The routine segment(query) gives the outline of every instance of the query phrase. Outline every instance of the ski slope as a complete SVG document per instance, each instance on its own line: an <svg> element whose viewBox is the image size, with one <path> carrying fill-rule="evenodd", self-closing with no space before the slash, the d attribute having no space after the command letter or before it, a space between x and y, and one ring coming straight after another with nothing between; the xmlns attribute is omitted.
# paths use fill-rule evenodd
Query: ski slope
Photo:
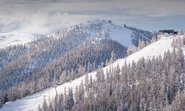
<svg viewBox="0 0 185 111"><path fill-rule="evenodd" d="M85 76L82 76L70 82L68 82L59 86L57 86L55 91L55 88L49 88L45 90L30 96L28 96L22 99L18 100L17 100L14 102L9 102L4 105L0 110L1 111L26 111L31 110L35 111L37 110L39 105L42 106L42 104L45 97L46 102L47 102L52 99L56 95L56 91L57 91L58 94L63 93L65 89L66 88L70 87L71 88L75 91L75 87L80 85L81 83L81 81L85 81ZM117 60L112 64L108 66L103 68L104 72L105 72L106 69L112 67L116 67L118 64L120 67L122 66L126 63L130 63L133 61L137 62L140 58L144 57L145 59L149 59L155 56L164 55L164 53L168 50L172 51L171 42L172 44L173 37L165 37L167 38L163 38L158 41L153 43L139 51L125 58ZM96 71L86 74L89 76L93 76L92 77L94 80L96 76Z"/></svg>
<svg viewBox="0 0 185 111"><path fill-rule="evenodd" d="M109 26L111 25L107 25L108 28L106 29L109 29L109 33L112 40L120 42L121 44L125 46L129 46L133 44L132 41L132 37L131 37L133 33L134 32L126 28L117 26L115 25Z"/></svg>
<svg viewBox="0 0 185 111"><path fill-rule="evenodd" d="M133 31L129 29L119 25L116 25L112 23L101 21L97 22L97 21L94 23L98 23L103 24L102 29L102 33L106 34L107 33L110 38L111 39L115 41L117 41L122 44L122 45L127 46L133 45L132 40ZM104 35L105 37L108 35Z"/></svg>
<svg viewBox="0 0 185 111"><path fill-rule="evenodd" d="M173 40L174 37L173 36L170 36L162 38L158 41L153 43L139 51L134 53L133 54L129 56L124 59L120 59L116 61L116 62L112 64L114 68L115 67L116 67L118 64L120 68L121 67L125 64L122 64L126 62L128 64L133 62L133 61L137 62L139 59L143 58L147 60L148 59L152 59L153 57L157 57L161 55L163 58L164 53L169 50L170 51L174 50L173 49L171 46L171 44Z"/></svg>
<svg viewBox="0 0 185 111"><path fill-rule="evenodd" d="M144 40L148 40L149 39L151 35L149 33L151 32L142 30L132 27L131 27L124 25L125 26L115 24L109 21L108 22L104 20L99 20L101 21L89 21L87 24L87 26L92 26L94 25L95 27L91 29L97 28L97 26L99 30L100 28L99 33L101 36L101 38L106 38L111 39L118 42L123 45L126 46L134 45L133 44L133 42L138 40L140 39ZM94 30L90 31L90 32L94 32L92 31Z"/></svg>

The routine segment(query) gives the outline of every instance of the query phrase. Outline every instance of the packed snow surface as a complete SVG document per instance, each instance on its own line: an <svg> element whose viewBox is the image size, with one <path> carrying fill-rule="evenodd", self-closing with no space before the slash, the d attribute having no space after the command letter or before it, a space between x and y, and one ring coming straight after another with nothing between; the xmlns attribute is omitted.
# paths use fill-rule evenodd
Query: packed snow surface
<svg viewBox="0 0 185 111"><path fill-rule="evenodd" d="M46 102L47 102L53 98L56 94L57 93L59 94L64 92L65 88L72 88L74 91L75 93L75 87L80 85L82 80L83 81L85 80L85 76L82 76L74 80L61 85L57 86L55 91L55 88L49 88L33 95L29 96L26 97L19 100L17 100L14 102L9 102L3 106L0 110L1 111L26 111L30 110L37 111L39 104L41 107L45 97ZM166 38L162 38L158 41L151 44L139 51L125 58L117 60L112 64L108 66L103 68L104 72L107 68L112 67L114 67L118 65L121 67L122 66L126 63L130 63L133 61L137 62L140 58L144 57L145 59L149 59L155 56L163 55L167 50L171 50L172 52L171 42L172 44L173 37L164 37ZM88 76L92 76L93 79L95 79L96 75L96 71L90 73L88 73Z"/></svg>
<svg viewBox="0 0 185 111"><path fill-rule="evenodd" d="M111 39L119 42L123 45L128 46L132 45L132 36L131 38L132 33L134 32L126 28L117 26L117 27L113 25L112 27L108 26L109 28L108 27Z"/></svg>
<svg viewBox="0 0 185 111"><path fill-rule="evenodd" d="M107 32L109 36L112 40L117 41L123 45L125 46L129 46L133 44L132 41L132 39L133 31L129 29L122 26L113 24L114 23L104 22L101 21L99 22L103 24L102 28L103 30L101 31L105 33Z"/></svg>

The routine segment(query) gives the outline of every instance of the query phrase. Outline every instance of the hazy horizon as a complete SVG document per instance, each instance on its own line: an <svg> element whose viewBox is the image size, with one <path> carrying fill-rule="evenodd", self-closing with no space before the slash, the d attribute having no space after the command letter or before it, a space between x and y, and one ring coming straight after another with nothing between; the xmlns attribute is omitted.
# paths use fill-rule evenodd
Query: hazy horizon
<svg viewBox="0 0 185 111"><path fill-rule="evenodd" d="M126 24L143 29L152 31L156 31L160 29L170 29L181 30L179 29L185 30L185 1L183 0L133 0L76 0L15 0L0 0L0 32L15 32L38 33L50 33L57 30L76 24L91 20L96 20L97 18L101 20L105 19L106 20L112 20L115 24L119 24L121 25Z"/></svg>

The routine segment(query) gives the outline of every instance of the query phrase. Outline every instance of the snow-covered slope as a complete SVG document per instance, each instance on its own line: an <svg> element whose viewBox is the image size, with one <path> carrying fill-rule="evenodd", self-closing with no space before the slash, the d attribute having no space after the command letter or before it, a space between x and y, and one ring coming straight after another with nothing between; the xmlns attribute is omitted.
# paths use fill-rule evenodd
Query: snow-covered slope
<svg viewBox="0 0 185 111"><path fill-rule="evenodd" d="M113 23L108 21L108 22L104 20L100 20L102 21L93 21L89 22L87 26L92 26L99 27L99 33L96 34L100 34L98 36L105 38L111 39L117 41L123 45L125 46L136 45L135 42L139 40L139 39L146 40L146 41L150 39L151 39L151 35L152 33L148 31L146 31L132 27L130 27L126 25L122 26L123 25L117 25Z"/></svg>
<svg viewBox="0 0 185 111"><path fill-rule="evenodd" d="M9 46L21 44L24 44L32 41L38 38L39 35L35 34L21 33L0 33L0 48L5 48Z"/></svg>
<svg viewBox="0 0 185 111"><path fill-rule="evenodd" d="M70 82L68 82L59 86L57 86L55 91L55 88L50 88L35 94L13 102L6 103L0 110L1 111L18 111L37 110L39 105L42 105L44 99L44 97L46 101L50 99L50 100L56 95L56 91L59 93L59 94L64 92L64 89L69 87L73 88L74 91L76 86L76 85L80 85L81 81L83 81L85 80L85 76L82 76ZM129 63L133 61L137 62L140 58L145 57L143 58L149 59L155 56L163 55L167 50L172 50L171 44L173 39L173 37L172 36L168 36L170 37L162 38L158 41L154 43L131 55L125 58L117 60L112 64L104 68L103 67L104 71L108 68L110 67L114 67L118 65L121 67L122 66L126 63L125 62ZM95 79L96 71L93 72L89 73L88 72L88 76L92 76L93 79Z"/></svg>
<svg viewBox="0 0 185 111"><path fill-rule="evenodd" d="M110 39L116 41L117 41L123 45L125 46L129 46L135 44L133 45L137 45L132 42L136 42L140 39L146 40L146 41L151 39L151 33L148 31L146 31L131 27L119 25L114 24L114 23L103 20L99 20L95 21L90 21L86 23L81 24L73 26L64 30L57 32L59 33L54 33L47 36L49 37L53 37L57 38L71 36L86 36L84 37L97 41L95 40Z"/></svg>
<svg viewBox="0 0 185 111"><path fill-rule="evenodd" d="M161 55L162 57L164 54L164 52L169 51L167 50L171 51L173 50L171 46L172 40L173 40L173 36L170 36L166 38L162 38L158 41L148 46L137 52L136 52L133 54L129 56L125 59L121 59L117 61L119 61L118 63L121 68L122 64L119 63L124 63L126 60L127 65L129 63L133 63L131 62L134 61L136 62L143 57L143 58L148 59L152 59L155 55L156 57ZM112 65L116 66L117 64L116 62Z"/></svg>
<svg viewBox="0 0 185 111"><path fill-rule="evenodd" d="M109 35L112 40L118 41L123 45L127 46L132 45L132 37L133 31L128 29L124 27L118 26L111 24L113 25L109 24L104 25L104 28L108 30L107 31L109 32Z"/></svg>
<svg viewBox="0 0 185 111"><path fill-rule="evenodd" d="M100 29L99 33L101 35L95 35L98 36L102 36L100 37L104 36L102 37L107 38L120 42L123 45L127 46L132 45L132 39L133 31L127 28L126 28L123 26L116 25L111 22L107 22L103 20L101 21L92 21L87 23L89 24L86 24L91 26L93 25L97 27L98 25Z"/></svg>
<svg viewBox="0 0 185 111"><path fill-rule="evenodd" d="M33 36L26 34L24 34L20 33L22 34L18 33L4 33L0 34L0 48L4 48L8 46L14 45L27 43L28 42L32 40L33 38Z"/></svg>

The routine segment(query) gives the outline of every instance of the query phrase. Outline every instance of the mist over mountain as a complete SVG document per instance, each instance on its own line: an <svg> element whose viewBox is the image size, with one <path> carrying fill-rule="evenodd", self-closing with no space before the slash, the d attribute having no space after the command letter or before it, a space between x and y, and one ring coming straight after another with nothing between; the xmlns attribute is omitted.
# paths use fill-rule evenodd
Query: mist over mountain
<svg viewBox="0 0 185 111"><path fill-rule="evenodd" d="M117 0L15 0L0 0L0 111L185 111L185 38L185 0Z"/></svg>
<svg viewBox="0 0 185 111"><path fill-rule="evenodd" d="M136 85L140 85L143 80L154 79L148 75L153 74L151 69L146 77L146 78L142 74L137 72L142 70L139 68L140 62L138 64L137 61L141 61L144 66L142 67L147 69L146 64L156 68L152 71L157 71L157 67L154 63L161 64L167 64L165 60L164 63L158 63L164 59L168 59L166 56L170 55L173 59L171 60L182 59L179 63L173 63L176 64L184 64L183 61L184 39L184 32L175 33L171 30L163 30L159 33L155 33L126 25L116 25L110 20L95 20L75 25L65 29L63 29L51 34L42 34L44 35L37 34L13 33L1 34L0 43L1 41L0 58L0 91L1 96L0 101L1 101L2 111L10 110L14 109L13 105L19 106L14 110L27 110L32 109L28 104L33 104L33 101L37 101L34 106L33 110L45 108L49 109L48 103L49 104L53 102L48 98L54 98L58 92L62 96L65 87L72 87L67 94L73 94L71 91L75 89L76 85L83 86L80 81L85 80L87 82L86 74L92 78L91 82L96 86L89 86L87 90L93 90L98 94L103 94L103 92L96 92L93 87L97 87L101 89L100 83L104 84L109 84L110 82L105 80L108 79L115 82L111 83L116 85L116 79L119 75L120 71L127 71L129 81L120 79L117 80L120 82L126 81L124 84L130 84L130 80ZM80 103L83 107L76 106L81 100L76 101L72 98L66 104L69 102L74 105L61 109L70 109L75 107L84 108L84 104ZM110 94L111 102L110 107L116 105L114 111L118 109L119 105L114 104L115 95L113 98ZM174 99L177 92L176 87L174 87L175 93L166 99L172 102L172 98ZM23 100L27 100L27 107L23 108L24 104L18 103ZM131 109L134 107L126 106L122 109L127 108ZM52 106L49 108L61 108L58 106ZM110 89L115 93L115 86ZM44 95L45 99L42 98L39 94ZM160 108L169 108L165 105ZM66 98L70 97L73 95L67 95ZM166 66L159 66L162 68L166 68ZM181 68L185 65L182 65L177 68ZM154 58L158 56L160 60ZM132 70L138 70L136 72L132 72ZM59 104L56 99L55 104ZM42 103L44 107L39 107ZM134 69L135 64L138 68ZM124 87L131 88L129 85ZM131 69L123 69L128 67ZM184 81L183 77L180 81ZM97 104L100 100L96 100ZM146 102L150 102L150 100L146 100ZM179 72L180 76L183 73ZM126 77L126 74L121 76ZM78 92L83 95L83 92ZM8 104L11 101L16 101ZM143 62L148 60L150 62ZM32 99L25 99L30 97ZM91 92L87 92L88 95ZM165 95L165 92L161 93ZM132 102L134 101L130 100L128 101ZM86 104L90 106L90 103ZM99 106L93 106L97 108ZM103 107L102 110L106 110ZM107 91L108 89L103 90ZM173 51L177 50L177 52ZM94 83L98 82L98 84Z"/></svg>

